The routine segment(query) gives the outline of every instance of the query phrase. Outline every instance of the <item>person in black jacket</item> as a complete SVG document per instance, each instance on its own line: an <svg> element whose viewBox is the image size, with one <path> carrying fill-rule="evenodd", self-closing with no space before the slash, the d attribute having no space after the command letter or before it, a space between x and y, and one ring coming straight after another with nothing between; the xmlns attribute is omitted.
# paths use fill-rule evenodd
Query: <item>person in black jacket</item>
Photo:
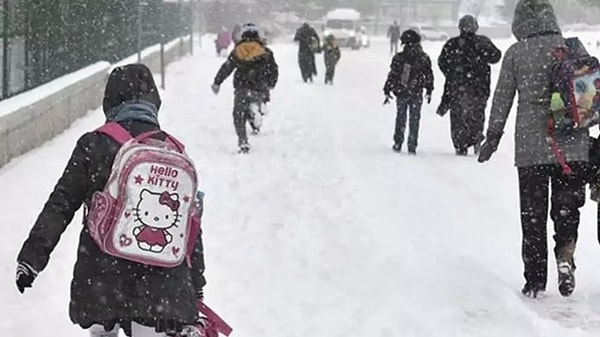
<svg viewBox="0 0 600 337"><path fill-rule="evenodd" d="M422 49L420 42L421 38L417 32L409 29L401 34L401 42L404 47L402 52L395 55L391 64L391 68L384 86L385 101L386 105L392 97L392 92L397 98L397 114L395 128L393 151L400 152L403 144L408 112L410 113L409 125L408 152L415 155L418 142L419 128L423 98L423 90L425 90L425 95L428 103L430 103L433 90L433 72L430 58Z"/></svg>
<svg viewBox="0 0 600 337"><path fill-rule="evenodd" d="M235 129L238 137L238 144L242 153L247 153L250 149L247 135L246 122L249 121L255 133L260 131L261 106L269 101L270 91L276 86L278 79L278 67L272 51L264 45L256 26L252 24L245 24L242 31L241 41L237 43L227 60L221 67L216 75L212 87L213 93L218 94L221 85L230 74L235 70L234 79L234 103L233 116Z"/></svg>
<svg viewBox="0 0 600 337"><path fill-rule="evenodd" d="M315 59L315 53L320 52L320 40L318 35L314 28L307 23L304 23L296 32L294 39L295 42L297 42L299 47L298 52L298 61L301 72L301 75L304 82L313 82L313 77L317 75L317 71Z"/></svg>
<svg viewBox="0 0 600 337"><path fill-rule="evenodd" d="M466 15L459 21L460 36L450 39L445 45L438 60L439 66L446 78L443 97L437 114L444 115L450 110L452 140L457 155L467 155L469 147L474 147L475 154L479 153L480 147L484 138L483 131L485 120L485 111L490 92L490 64L494 64L500 61L502 54L489 38L481 35L476 35L479 26L476 19L470 15Z"/></svg>
<svg viewBox="0 0 600 337"><path fill-rule="evenodd" d="M391 55L395 55L398 51L398 44L400 37L400 32L401 34L400 28L397 21L394 21L392 25L388 28L387 36L390 40L390 53Z"/></svg>
<svg viewBox="0 0 600 337"><path fill-rule="evenodd" d="M141 329L166 332L181 331L185 326L195 324L198 317L197 300L203 298L203 288L205 284L202 240L199 235L192 259L192 269L185 264L172 268L159 268L113 257L102 252L89 234L84 215L71 287L70 312L71 322L89 330L93 337L112 331L111 336L116 336L121 326L129 337ZM92 194L103 189L107 182L113 162L120 146L115 140L94 130L85 134L79 139L65 169L23 245L17 259L18 263L16 281L19 292L31 287L38 273L44 270L49 263L50 255L80 206L89 207ZM107 122L117 122L134 136L150 131L159 130L158 111L161 105L161 100L150 70L144 65L134 64L113 69L106 85L103 107ZM154 137L165 140L166 135L161 132Z"/></svg>

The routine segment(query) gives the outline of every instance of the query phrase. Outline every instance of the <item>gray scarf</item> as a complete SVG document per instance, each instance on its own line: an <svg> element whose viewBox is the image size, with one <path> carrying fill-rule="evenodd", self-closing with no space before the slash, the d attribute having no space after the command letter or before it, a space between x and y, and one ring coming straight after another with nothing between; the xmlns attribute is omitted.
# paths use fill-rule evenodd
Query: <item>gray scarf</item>
<svg viewBox="0 0 600 337"><path fill-rule="evenodd" d="M122 122L128 120L133 120L147 123L159 126L158 115L158 110L156 106L149 102L141 100L122 102L121 104L109 110L106 114L106 122Z"/></svg>

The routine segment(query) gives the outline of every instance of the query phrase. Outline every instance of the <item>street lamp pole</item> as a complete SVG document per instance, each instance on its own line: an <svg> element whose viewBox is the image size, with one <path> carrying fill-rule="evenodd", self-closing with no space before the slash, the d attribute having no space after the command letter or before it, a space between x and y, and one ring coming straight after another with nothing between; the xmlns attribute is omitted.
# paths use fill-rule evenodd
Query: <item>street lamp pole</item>
<svg viewBox="0 0 600 337"><path fill-rule="evenodd" d="M143 0L138 0L138 6L137 31L137 39L138 63L141 63L142 58L143 38L144 33L143 28L142 19L143 21L143 8L144 6L148 6L148 3Z"/></svg>
<svg viewBox="0 0 600 337"><path fill-rule="evenodd" d="M196 11L195 6L195 2L194 0L190 0L189 6L190 14L189 12L190 18L190 24L189 22L190 28L190 55L193 55L194 51L194 33L195 19Z"/></svg>

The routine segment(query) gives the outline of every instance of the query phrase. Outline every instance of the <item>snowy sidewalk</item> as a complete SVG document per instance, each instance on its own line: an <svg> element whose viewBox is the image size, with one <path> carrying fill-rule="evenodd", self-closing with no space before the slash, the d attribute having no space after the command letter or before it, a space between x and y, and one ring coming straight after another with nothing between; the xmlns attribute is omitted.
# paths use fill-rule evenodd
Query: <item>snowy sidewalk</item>
<svg viewBox="0 0 600 337"><path fill-rule="evenodd" d="M392 153L394 106L382 107L382 87L390 63L385 42L361 51L344 50L334 86L322 85L322 55L318 55L319 79L313 86L302 83L297 69L295 45L277 45L273 47L281 72L280 82L273 94L263 133L250 139L253 146L250 155L239 155L231 117L232 97L231 80L227 81L218 97L208 89L222 60L215 58L211 46L169 67L160 118L164 128L182 139L198 166L206 195L204 227L208 285L205 300L233 324L234 336L290 337L383 336L436 337L457 336L592 336L600 333L600 255L595 230L595 205L590 202L583 213L578 252L578 286L572 298L563 300L557 293L554 262L551 257L548 298L530 304L518 294L522 285L516 171L512 165L512 137L506 137L491 163L479 166L473 157L455 159L450 141L448 119L435 115L444 81L436 66L436 88L433 104L424 106L418 157ZM68 320L69 286L82 217L76 216L53 255L49 265L23 297L17 293L14 283L15 256L63 168L78 137L104 121L99 111L77 122L72 128L43 147L12 162L0 171L0 183L4 188L5 234L0 236L1 270L0 331L11 337L58 335L71 337L87 335ZM442 45L428 42L423 46L435 62ZM504 51L509 41L499 41Z"/></svg>

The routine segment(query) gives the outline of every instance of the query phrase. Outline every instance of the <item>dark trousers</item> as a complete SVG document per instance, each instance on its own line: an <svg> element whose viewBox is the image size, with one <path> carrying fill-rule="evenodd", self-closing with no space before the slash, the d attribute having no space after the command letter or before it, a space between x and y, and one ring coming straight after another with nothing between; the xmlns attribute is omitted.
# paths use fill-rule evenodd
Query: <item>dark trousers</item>
<svg viewBox="0 0 600 337"><path fill-rule="evenodd" d="M238 137L238 145L247 144L248 142L247 129L246 125L248 121L252 124L254 116L250 105L255 104L259 106L262 104L263 93L256 91L241 89L243 90L235 90L234 99L233 120L236 133Z"/></svg>
<svg viewBox="0 0 600 337"><path fill-rule="evenodd" d="M451 128L451 135L453 144L456 150L465 151L470 147L480 143L484 138L483 132L485 120L485 110L487 102L487 97L479 97L472 95L464 95L456 100L456 103L452 106L450 114Z"/></svg>
<svg viewBox="0 0 600 337"><path fill-rule="evenodd" d="M333 83L333 81L335 73L335 69L336 65L334 64L327 64L326 62L325 83Z"/></svg>
<svg viewBox="0 0 600 337"><path fill-rule="evenodd" d="M408 143L409 149L417 149L421 114L421 109L423 100L421 96L408 96L399 96L396 98L397 108L397 113L395 125L394 142L396 144L403 144L406 126L408 117L409 130Z"/></svg>
<svg viewBox="0 0 600 337"><path fill-rule="evenodd" d="M398 53L398 40L392 39L390 41L390 53L393 55L397 53Z"/></svg>
<svg viewBox="0 0 600 337"><path fill-rule="evenodd" d="M575 173L566 176L559 165L548 165L524 167L518 168L522 233L522 257L524 265L524 275L526 282L544 289L547 282L547 264L548 256L547 229L548 204L549 190L551 185L550 206L550 216L554 224L555 255L560 258L568 247L574 248L578 235L578 228L580 220L580 214L579 209L585 204L585 190L586 166L582 163L569 163Z"/></svg>
<svg viewBox="0 0 600 337"><path fill-rule="evenodd" d="M316 66L315 57L314 53L308 52L301 52L298 56L298 61L302 77L305 82L313 80L313 76L317 75L317 71Z"/></svg>

